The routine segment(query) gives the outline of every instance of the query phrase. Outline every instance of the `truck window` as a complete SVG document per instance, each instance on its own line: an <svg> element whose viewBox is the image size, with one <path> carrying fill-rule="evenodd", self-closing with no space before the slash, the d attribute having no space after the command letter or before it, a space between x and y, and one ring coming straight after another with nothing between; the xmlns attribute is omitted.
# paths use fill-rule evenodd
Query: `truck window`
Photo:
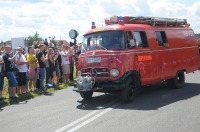
<svg viewBox="0 0 200 132"><path fill-rule="evenodd" d="M132 43L130 42L133 41L134 41L133 36L131 31L127 31L126 34L126 40L128 48L131 49L135 47L136 46Z"/></svg>
<svg viewBox="0 0 200 132"><path fill-rule="evenodd" d="M156 31L156 35L158 42L159 47L160 46L164 46L164 44L168 43L166 35L164 31Z"/></svg>
<svg viewBox="0 0 200 132"><path fill-rule="evenodd" d="M136 31L135 33L134 31L134 36L136 40L137 47L140 48L148 48L149 47L146 35L147 34L143 31Z"/></svg>

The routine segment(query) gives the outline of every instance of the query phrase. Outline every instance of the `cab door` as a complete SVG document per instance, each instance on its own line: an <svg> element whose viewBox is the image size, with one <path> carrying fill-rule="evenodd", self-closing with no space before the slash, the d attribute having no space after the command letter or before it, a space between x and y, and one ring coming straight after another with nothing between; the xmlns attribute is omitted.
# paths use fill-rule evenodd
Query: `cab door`
<svg viewBox="0 0 200 132"><path fill-rule="evenodd" d="M141 77L142 85L145 85L153 83L154 79L154 75L155 71L154 64L153 60L152 51L149 47L147 36L145 31L134 31L133 33L136 44L136 49L135 53L137 60L134 61L137 63L139 72L140 72Z"/></svg>

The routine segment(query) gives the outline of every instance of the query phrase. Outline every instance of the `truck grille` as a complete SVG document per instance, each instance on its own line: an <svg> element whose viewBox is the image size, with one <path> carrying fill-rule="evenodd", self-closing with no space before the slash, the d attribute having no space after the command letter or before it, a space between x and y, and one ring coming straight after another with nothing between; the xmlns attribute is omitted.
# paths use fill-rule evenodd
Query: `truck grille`
<svg viewBox="0 0 200 132"><path fill-rule="evenodd" d="M88 72L93 78L95 76L97 78L108 78L108 69L106 68L88 68L86 69L82 69L81 72L83 77L87 75L88 75Z"/></svg>

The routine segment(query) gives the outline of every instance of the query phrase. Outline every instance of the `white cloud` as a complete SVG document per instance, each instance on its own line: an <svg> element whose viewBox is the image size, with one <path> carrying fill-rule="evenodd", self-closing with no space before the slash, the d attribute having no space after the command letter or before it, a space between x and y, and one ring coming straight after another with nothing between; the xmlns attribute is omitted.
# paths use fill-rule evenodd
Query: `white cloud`
<svg viewBox="0 0 200 132"><path fill-rule="evenodd" d="M187 18L195 32L200 32L200 2L196 1L193 1L188 5L180 0L161 0L163 1L155 0L128 0L124 1L116 0L83 0L79 1L69 0L56 0L48 1L44 0L39 2L24 1L20 2L14 1L0 1L0 39L5 40L3 41L9 40L13 37L26 37L34 34L37 30L42 38L50 36L56 36L56 39L65 39L70 42L68 35L69 30L73 28L80 32L80 36L78 37L78 41L82 41L82 35L90 29L91 23L93 21L95 21L97 26L101 26L104 22L104 18L107 18L114 15L131 16L147 16L164 17L168 17Z"/></svg>

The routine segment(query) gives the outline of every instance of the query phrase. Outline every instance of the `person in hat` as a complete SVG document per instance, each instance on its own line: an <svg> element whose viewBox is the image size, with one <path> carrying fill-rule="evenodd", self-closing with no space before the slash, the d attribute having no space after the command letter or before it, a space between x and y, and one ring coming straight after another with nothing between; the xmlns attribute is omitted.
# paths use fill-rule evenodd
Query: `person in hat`
<svg viewBox="0 0 200 132"><path fill-rule="evenodd" d="M15 64L14 62L17 55L18 55L18 51L17 50L13 57L11 54L12 49L11 46L7 45L5 47L5 54L3 56L3 60L5 64L4 63L5 67L5 72L8 79L9 86L8 89L10 97L10 99L17 99L16 94L16 88L18 85L18 83L16 79L16 75Z"/></svg>

